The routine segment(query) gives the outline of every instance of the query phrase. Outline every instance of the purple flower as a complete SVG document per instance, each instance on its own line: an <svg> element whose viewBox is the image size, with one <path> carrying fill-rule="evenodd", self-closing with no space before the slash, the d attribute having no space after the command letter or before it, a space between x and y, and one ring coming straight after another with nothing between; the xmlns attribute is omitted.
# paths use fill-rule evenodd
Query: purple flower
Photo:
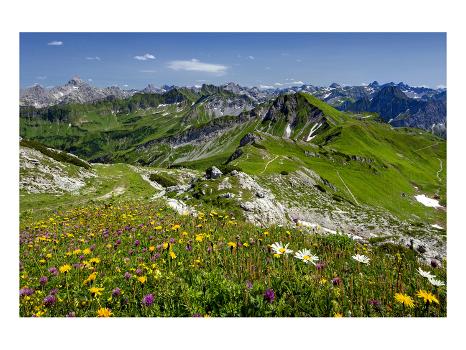
<svg viewBox="0 0 466 350"><path fill-rule="evenodd" d="M273 302L275 298L275 294L273 290L274 289L269 288L265 291L264 295L264 299L270 303L272 303Z"/></svg>
<svg viewBox="0 0 466 350"><path fill-rule="evenodd" d="M143 273L142 269L138 268L137 270L136 268L135 274L139 276L143 274Z"/></svg>
<svg viewBox="0 0 466 350"><path fill-rule="evenodd" d="M96 247L94 243L89 249L92 251L94 251Z"/></svg>
<svg viewBox="0 0 466 350"><path fill-rule="evenodd" d="M121 243L121 239L119 239L116 241L116 245L122 244Z"/></svg>
<svg viewBox="0 0 466 350"><path fill-rule="evenodd" d="M170 238L169 242L172 244L175 243L175 239L174 238Z"/></svg>
<svg viewBox="0 0 466 350"><path fill-rule="evenodd" d="M333 281L331 281L334 286L341 285L342 281L343 280L339 277L336 277L331 280Z"/></svg>
<svg viewBox="0 0 466 350"><path fill-rule="evenodd" d="M253 287L253 286L252 282L248 280L247 282L246 280L246 286L248 289L252 289Z"/></svg>
<svg viewBox="0 0 466 350"><path fill-rule="evenodd" d="M58 289L56 288L55 288L51 290L50 293L52 295L56 295L58 293Z"/></svg>
<svg viewBox="0 0 466 350"><path fill-rule="evenodd" d="M56 267L52 267L48 269L49 273L50 273L55 276L58 275L58 269Z"/></svg>
<svg viewBox="0 0 466 350"><path fill-rule="evenodd" d="M113 289L112 293L112 297L117 297L121 295L121 291L118 287L114 289Z"/></svg>
<svg viewBox="0 0 466 350"><path fill-rule="evenodd" d="M124 277L127 281L128 280L131 278L131 274L129 272L125 272Z"/></svg>
<svg viewBox="0 0 466 350"><path fill-rule="evenodd" d="M211 253L212 251L212 247L209 246L207 250L208 253Z"/></svg>
<svg viewBox="0 0 466 350"><path fill-rule="evenodd" d="M193 317L202 317L202 315L198 313L196 313L191 316Z"/></svg>
<svg viewBox="0 0 466 350"><path fill-rule="evenodd" d="M84 255L80 255L79 258L81 260L82 260L86 257Z"/></svg>
<svg viewBox="0 0 466 350"><path fill-rule="evenodd" d="M317 262L315 266L318 271L323 270L326 265L324 262Z"/></svg>
<svg viewBox="0 0 466 350"><path fill-rule="evenodd" d="M55 296L56 295L49 295L44 298L43 302L45 306L51 306L56 303L57 299Z"/></svg>
<svg viewBox="0 0 466 350"><path fill-rule="evenodd" d="M76 317L76 316L75 312L70 312L65 316L68 317Z"/></svg>
<svg viewBox="0 0 466 350"><path fill-rule="evenodd" d="M375 299L373 299L369 301L369 304L373 306L376 311L380 311L381 309L381 302Z"/></svg>
<svg viewBox="0 0 466 350"><path fill-rule="evenodd" d="M187 251L191 252L193 248L192 247L190 244L187 244L186 249Z"/></svg>
<svg viewBox="0 0 466 350"><path fill-rule="evenodd" d="M26 288L28 287L20 289L20 297L29 296L33 294L34 292L34 290L30 288Z"/></svg>
<svg viewBox="0 0 466 350"><path fill-rule="evenodd" d="M161 253L157 253L154 255L154 259L159 259L161 255L159 254Z"/></svg>
<svg viewBox="0 0 466 350"><path fill-rule="evenodd" d="M48 278L46 276L42 276L41 278L40 276L39 282L41 286L43 286L48 282Z"/></svg>
<svg viewBox="0 0 466 350"><path fill-rule="evenodd" d="M153 294L149 294L145 296L144 296L142 300L142 304L145 306L149 307L150 306L154 303L154 298Z"/></svg>
<svg viewBox="0 0 466 350"><path fill-rule="evenodd" d="M134 245L135 247L136 245L136 247L140 245L140 241L139 240L135 240Z"/></svg>

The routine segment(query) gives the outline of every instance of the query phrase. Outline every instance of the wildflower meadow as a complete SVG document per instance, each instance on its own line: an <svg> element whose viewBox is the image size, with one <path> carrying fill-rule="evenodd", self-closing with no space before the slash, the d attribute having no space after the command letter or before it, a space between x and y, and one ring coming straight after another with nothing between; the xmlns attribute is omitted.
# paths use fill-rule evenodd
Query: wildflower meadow
<svg viewBox="0 0 466 350"><path fill-rule="evenodd" d="M421 264L413 250L389 244L375 245L361 244L342 234L332 235L313 234L299 227L294 229L277 227L259 228L221 212L213 211L199 212L197 216L179 215L167 208L135 201L84 207L54 212L50 215L21 221L20 236L20 263L19 314L25 317L218 317L222 316L333 317L399 317L408 316L425 317L446 316L446 261L435 267Z"/></svg>

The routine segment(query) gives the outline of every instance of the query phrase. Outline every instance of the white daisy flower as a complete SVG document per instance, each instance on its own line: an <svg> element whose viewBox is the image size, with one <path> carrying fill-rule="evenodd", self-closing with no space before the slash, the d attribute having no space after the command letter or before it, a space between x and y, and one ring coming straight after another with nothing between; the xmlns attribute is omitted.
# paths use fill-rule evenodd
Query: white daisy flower
<svg viewBox="0 0 466 350"><path fill-rule="evenodd" d="M428 277L429 282L434 286L438 287L443 286L445 286L445 283L442 281L438 280L433 277L429 278Z"/></svg>
<svg viewBox="0 0 466 350"><path fill-rule="evenodd" d="M434 278L435 278L435 275L431 274L431 272L429 271L425 271L423 270L419 267L417 271L418 271L421 276L429 279Z"/></svg>
<svg viewBox="0 0 466 350"><path fill-rule="evenodd" d="M282 242L275 242L275 243L271 245L272 250L277 254L280 255L293 253L293 251L292 250L287 248L289 244L288 242L284 247Z"/></svg>
<svg viewBox="0 0 466 350"><path fill-rule="evenodd" d="M319 260L318 256L312 254L310 250L306 249L302 249L304 250L298 251L295 254L295 258L302 260L305 264L311 263L315 265L315 261L317 261Z"/></svg>
<svg viewBox="0 0 466 350"><path fill-rule="evenodd" d="M370 258L364 255L357 254L351 257L353 258L353 259L361 263L368 264L369 264Z"/></svg>

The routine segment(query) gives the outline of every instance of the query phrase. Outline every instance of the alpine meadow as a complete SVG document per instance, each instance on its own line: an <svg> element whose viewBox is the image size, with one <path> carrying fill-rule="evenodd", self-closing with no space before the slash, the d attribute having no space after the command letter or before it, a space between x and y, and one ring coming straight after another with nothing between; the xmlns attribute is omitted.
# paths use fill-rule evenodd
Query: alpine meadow
<svg viewBox="0 0 466 350"><path fill-rule="evenodd" d="M276 34L280 47L266 47L270 34L236 33L110 33L98 36L94 33L21 33L21 86L19 106L20 211L19 246L19 316L24 317L447 317L447 213L446 182L447 156L446 88L438 71L445 71L445 61L432 59L432 66L422 66L428 59L419 62L420 78L407 68L394 73L380 61L377 78L372 71L354 81L348 73L360 47L347 54L342 46L328 47L341 33L298 33ZM341 50L348 66L342 71L327 72L317 60L325 60L335 50ZM375 52L388 36L383 33L352 33L344 36L367 36L366 46ZM426 35L429 45L446 39L443 33L397 33L413 40ZM161 51L165 42L176 42L182 49ZM68 63L62 66L52 64L58 56ZM342 75L338 83L331 81L336 73ZM197 40L202 49L189 46ZM201 50L210 50L211 55L202 56ZM392 82L405 74L404 82ZM119 59L112 45L118 45Z"/></svg>

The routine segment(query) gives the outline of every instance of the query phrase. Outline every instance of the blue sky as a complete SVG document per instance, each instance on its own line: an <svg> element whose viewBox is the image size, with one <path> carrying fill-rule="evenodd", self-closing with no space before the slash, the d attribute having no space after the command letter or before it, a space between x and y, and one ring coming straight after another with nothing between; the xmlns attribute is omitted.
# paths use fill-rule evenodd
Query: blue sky
<svg viewBox="0 0 466 350"><path fill-rule="evenodd" d="M159 86L164 84L187 85L199 85L203 83L221 84L232 81L247 86L283 86L298 85L302 82L325 87L334 82L350 85L366 84L376 80L381 83L402 81L411 85L437 87L446 85L446 33L440 33L20 33L20 84L23 88L37 83L46 87L65 84L72 76L78 76L96 86L118 85L123 88L142 88L149 83Z"/></svg>

